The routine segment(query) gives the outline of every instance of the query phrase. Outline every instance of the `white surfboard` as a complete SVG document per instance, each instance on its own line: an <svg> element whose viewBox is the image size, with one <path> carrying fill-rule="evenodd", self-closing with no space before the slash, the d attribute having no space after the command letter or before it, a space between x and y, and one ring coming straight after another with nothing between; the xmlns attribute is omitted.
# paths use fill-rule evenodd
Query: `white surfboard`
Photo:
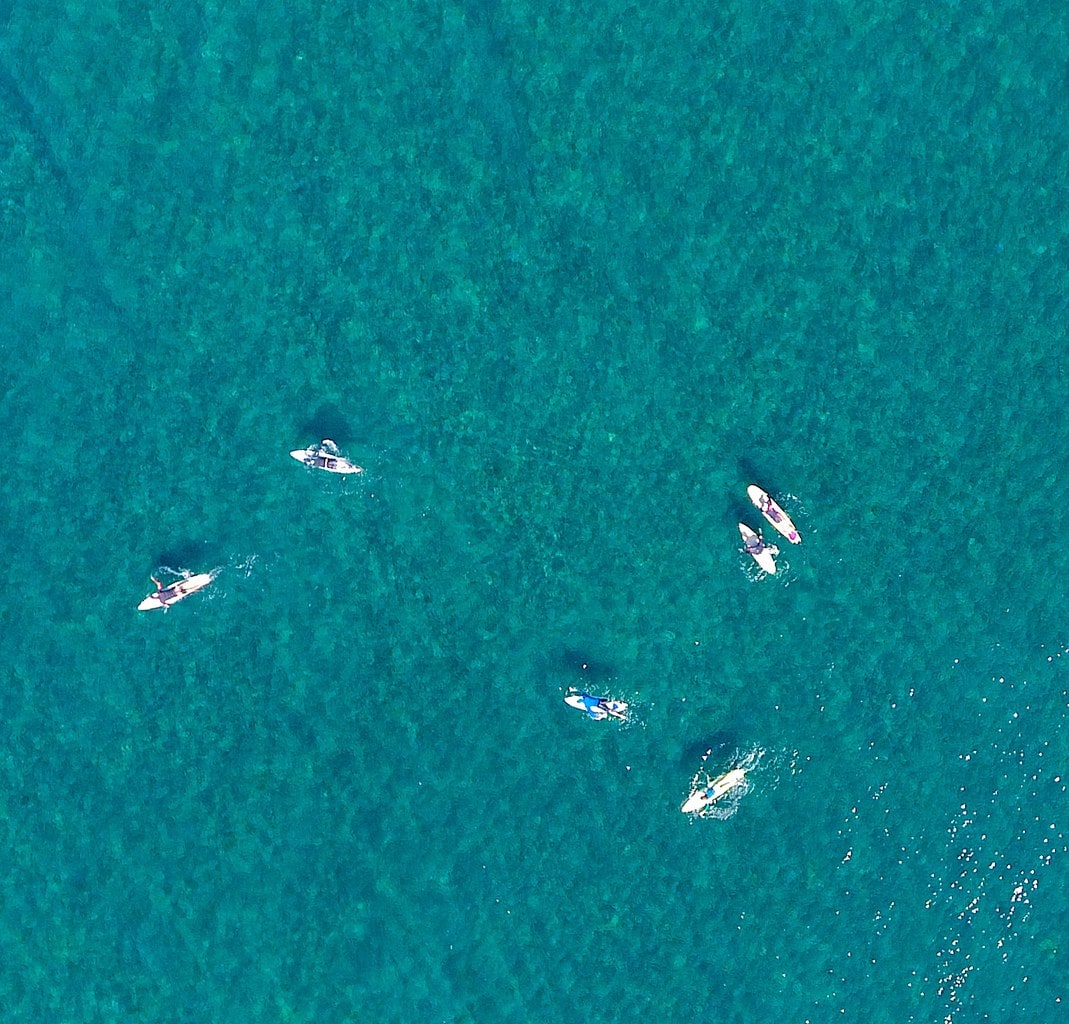
<svg viewBox="0 0 1069 1024"><path fill-rule="evenodd" d="M148 595L138 606L138 610L143 611L165 608L172 605L209 585L215 576L202 573L181 579L157 592Z"/></svg>
<svg viewBox="0 0 1069 1024"><path fill-rule="evenodd" d="M793 522L780 505L771 498L768 493L758 486L752 484L747 487L747 493L751 501L773 528L792 543L796 544L801 543L801 538Z"/></svg>
<svg viewBox="0 0 1069 1024"><path fill-rule="evenodd" d="M328 439L324 439L320 444L304 449L294 450L290 452L291 457L310 467L332 473L346 475L364 473L363 468L355 464L340 454L336 445Z"/></svg>
<svg viewBox="0 0 1069 1024"><path fill-rule="evenodd" d="M759 551L746 550L764 571L770 574L775 574L777 570L774 555L779 551L773 546L762 544ZM744 545L751 546L757 543L761 543L757 534L745 524L740 522L738 526Z"/></svg>
<svg viewBox="0 0 1069 1024"><path fill-rule="evenodd" d="M745 780L746 769L738 768L729 771L720 776L709 785L693 792L680 808L683 813L695 813L702 810L732 790L743 784Z"/></svg>
<svg viewBox="0 0 1069 1024"><path fill-rule="evenodd" d="M628 703L614 700L603 699L603 707L596 706L588 708L584 701L585 695L589 700L591 696L576 692L565 696L564 700L567 705L588 714L593 719L599 721L611 716L619 718L623 718L628 708Z"/></svg>

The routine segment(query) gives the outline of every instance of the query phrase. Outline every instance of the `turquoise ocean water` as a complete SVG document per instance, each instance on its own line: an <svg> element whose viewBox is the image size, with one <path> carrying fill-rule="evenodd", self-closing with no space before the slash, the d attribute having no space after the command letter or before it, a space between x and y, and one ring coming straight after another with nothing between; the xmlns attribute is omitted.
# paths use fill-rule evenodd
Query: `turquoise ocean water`
<svg viewBox="0 0 1069 1024"><path fill-rule="evenodd" d="M1061 1020L1069 997L1068 680L1066 322L1069 305L1069 16L1059 3L586 3L57 2L0 3L0 418L7 447L0 511L6 590L0 609L0 1005L5 1022L287 1022L940 1022ZM774 578L758 579L736 549L751 480L779 495L805 535ZM710 769L755 756L750 789L722 820L687 821L678 809L707 748ZM211 589L162 615L134 611L159 566L220 571ZM329 435L368 470L354 482L305 471L285 453ZM631 723L591 723L561 703L569 685L631 701Z"/></svg>

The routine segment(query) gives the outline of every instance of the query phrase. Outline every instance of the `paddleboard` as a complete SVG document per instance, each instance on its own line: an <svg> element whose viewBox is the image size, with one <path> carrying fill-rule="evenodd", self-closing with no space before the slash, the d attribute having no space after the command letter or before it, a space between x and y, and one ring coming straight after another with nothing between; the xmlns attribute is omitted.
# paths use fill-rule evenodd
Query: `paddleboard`
<svg viewBox="0 0 1069 1024"><path fill-rule="evenodd" d="M138 610L145 611L168 607L202 589L213 581L213 574L197 574L187 578L178 580L162 590L148 595L138 606Z"/></svg>
<svg viewBox="0 0 1069 1024"><path fill-rule="evenodd" d="M324 440L320 445L291 451L291 457L303 463L311 468L320 469L330 473L346 475L363 473L364 469L340 455L335 445L328 440Z"/></svg>
<svg viewBox="0 0 1069 1024"><path fill-rule="evenodd" d="M774 547L763 543L761 549L757 552L746 550L764 571L770 574L775 574L777 570L774 555L779 551ZM745 546L760 541L757 534L745 524L740 522L738 526Z"/></svg>
<svg viewBox="0 0 1069 1024"><path fill-rule="evenodd" d="M720 776L709 785L693 792L684 803L681 808L682 813L695 813L700 811L740 785L745 781L746 769L738 768L729 771Z"/></svg>
<svg viewBox="0 0 1069 1024"><path fill-rule="evenodd" d="M570 693L564 697L565 703L571 707L586 713L595 720L599 721L611 716L623 718L629 706L624 702L606 699L601 699L605 706L600 706L596 703L591 704L590 702L599 702L599 698L593 698L588 695L580 693Z"/></svg>
<svg viewBox="0 0 1069 1024"><path fill-rule="evenodd" d="M747 489L747 493L750 499L773 528L792 543L796 544L801 543L801 538L793 522L780 505L771 498L768 493L758 486L750 484Z"/></svg>

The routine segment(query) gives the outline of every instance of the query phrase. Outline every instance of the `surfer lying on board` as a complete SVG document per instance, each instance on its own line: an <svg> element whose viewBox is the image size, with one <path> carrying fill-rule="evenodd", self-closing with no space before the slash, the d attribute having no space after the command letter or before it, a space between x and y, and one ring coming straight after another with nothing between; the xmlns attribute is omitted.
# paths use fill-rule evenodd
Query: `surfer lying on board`
<svg viewBox="0 0 1069 1024"><path fill-rule="evenodd" d="M147 595L138 606L138 611L148 611L158 609L168 610L170 606L201 590L212 582L217 572L193 574L187 570L178 573L180 578L165 586L154 576L150 576L156 588L154 592ZM177 572L167 568L167 572Z"/></svg>
<svg viewBox="0 0 1069 1024"><path fill-rule="evenodd" d="M626 714L617 707L615 702L611 702L604 698L593 697L584 693L580 695L583 708L591 718L599 719L607 715L626 721Z"/></svg>
<svg viewBox="0 0 1069 1024"><path fill-rule="evenodd" d="M617 707L615 703L611 703L602 697L597 703L598 708L611 716L621 720L626 720L626 714Z"/></svg>
<svg viewBox="0 0 1069 1024"><path fill-rule="evenodd" d="M306 466L340 474L358 474L364 472L363 468L356 465L346 458L342 456L336 444L333 440L325 438L316 445L303 449L297 449L290 452L291 457L304 463Z"/></svg>
<svg viewBox="0 0 1069 1024"><path fill-rule="evenodd" d="M173 587L171 586L165 589L160 581L154 576L150 576L157 589L154 596L162 605L166 606L173 595Z"/></svg>
<svg viewBox="0 0 1069 1024"><path fill-rule="evenodd" d="M714 780L709 781L706 785L692 791L690 795L680 809L685 813L700 813L710 805L732 790L745 784L746 768L735 768L726 772Z"/></svg>
<svg viewBox="0 0 1069 1024"><path fill-rule="evenodd" d="M164 608L186 596L186 590L182 585L191 578L189 570L183 570L180 574L181 578L170 584L165 588L155 576L150 576L157 589L154 596Z"/></svg>
<svg viewBox="0 0 1069 1024"><path fill-rule="evenodd" d="M779 555L779 548L775 545L769 545L764 542L760 532L747 539L742 550L752 556L756 556L767 550L773 555Z"/></svg>
<svg viewBox="0 0 1069 1024"><path fill-rule="evenodd" d="M772 500L766 493L760 500L759 510L773 521L777 523L782 522L782 516Z"/></svg>

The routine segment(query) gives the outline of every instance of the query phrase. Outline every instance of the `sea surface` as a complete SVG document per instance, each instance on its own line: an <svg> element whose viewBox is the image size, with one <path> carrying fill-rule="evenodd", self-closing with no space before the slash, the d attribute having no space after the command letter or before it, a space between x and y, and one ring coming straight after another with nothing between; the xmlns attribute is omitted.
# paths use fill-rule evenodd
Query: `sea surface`
<svg viewBox="0 0 1069 1024"><path fill-rule="evenodd" d="M5 451L0 507L0 1009L4 1022L194 1024L512 1024L1058 1022L1069 1005L1069 542L1069 347L1069 14L1063 2L501 2L9 0L0 4L0 415ZM792 513L804 537L764 579L739 549L738 521L761 525L744 489L757 481ZM679 813L693 777L750 760L749 789L703 820ZM166 612L136 612L156 573L218 571L212 587ZM305 469L286 454L329 436L367 471L348 480ZM630 702L630 722L592 722L561 701L570 686Z"/></svg>

